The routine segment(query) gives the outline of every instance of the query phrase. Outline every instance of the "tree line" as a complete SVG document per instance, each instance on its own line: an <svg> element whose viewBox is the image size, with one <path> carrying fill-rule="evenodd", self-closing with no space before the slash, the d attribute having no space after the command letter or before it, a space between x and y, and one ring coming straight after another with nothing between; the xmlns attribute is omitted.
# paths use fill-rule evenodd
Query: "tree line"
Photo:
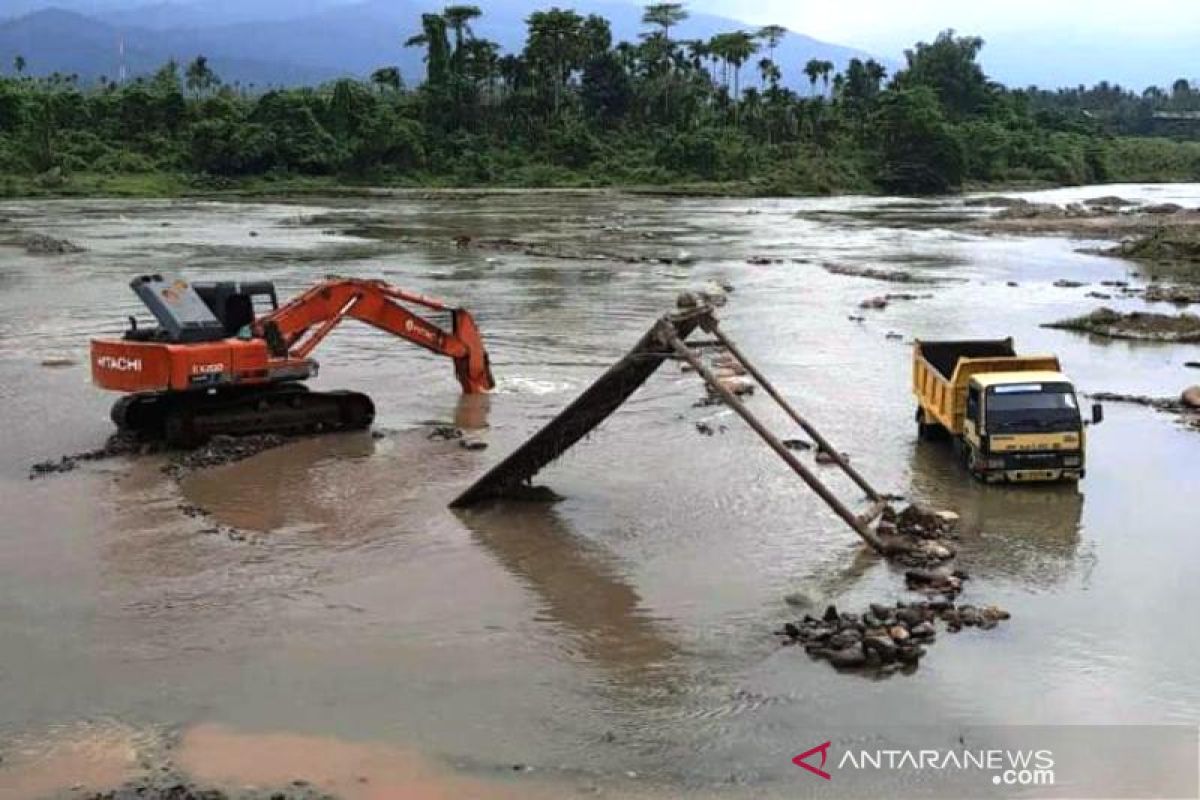
<svg viewBox="0 0 1200 800"><path fill-rule="evenodd" d="M338 180L439 185L584 185L731 182L760 193L853 191L946 192L970 182L1034 181L1077 183L1124 179L1200 179L1200 143L1193 141L1149 137L1155 111L1196 109L1200 96L1185 80L1166 91L1136 95L1104 83L1090 90L1010 90L989 79L978 62L983 39L946 32L905 52L905 65L893 75L877 61L853 59L840 72L830 60L778 63L776 49L789 33L782 25L723 33L704 40L676 36L688 13L680 2L647 5L639 40L615 42L608 19L557 7L529 14L523 49L510 53L473 31L480 7L458 4L423 16L396 44L423 51L426 79L410 88L396 66L382 66L366 80L342 79L321 86L262 90L224 84L202 55L185 66L170 61L154 74L122 83L104 80L85 86L73 75L30 78L19 55L11 76L0 78L0 175L25 176L49 185L79 174L179 173L198 183L263 176L320 176ZM804 75L799 91L785 85L784 74Z"/></svg>

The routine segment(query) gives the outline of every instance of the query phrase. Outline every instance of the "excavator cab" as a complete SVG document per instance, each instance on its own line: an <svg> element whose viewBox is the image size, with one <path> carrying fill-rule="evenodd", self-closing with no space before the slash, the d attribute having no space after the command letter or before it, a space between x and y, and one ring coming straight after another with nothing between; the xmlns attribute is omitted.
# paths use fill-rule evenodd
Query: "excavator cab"
<svg viewBox="0 0 1200 800"><path fill-rule="evenodd" d="M275 311L279 307L277 294L273 282L267 281L235 282L224 281L192 284L196 292L217 318L222 323L226 336L236 336L253 323L258 315Z"/></svg>
<svg viewBox="0 0 1200 800"><path fill-rule="evenodd" d="M278 309L278 299L274 284L270 281L189 283L183 279L156 275L139 276L131 282L131 287L157 320L159 327L139 327L135 318L130 317L130 327L123 338L132 341L155 341L179 344L216 341L235 336L252 325L258 313L269 313Z"/></svg>

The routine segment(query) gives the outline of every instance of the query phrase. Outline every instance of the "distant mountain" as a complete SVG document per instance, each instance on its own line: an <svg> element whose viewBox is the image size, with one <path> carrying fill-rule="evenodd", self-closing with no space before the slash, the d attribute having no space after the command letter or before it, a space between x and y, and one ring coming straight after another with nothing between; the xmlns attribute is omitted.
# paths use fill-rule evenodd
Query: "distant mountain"
<svg viewBox="0 0 1200 800"><path fill-rule="evenodd" d="M407 0L204 0L188 3L135 4L135 0L55 0L58 7L33 10L37 0L6 0L27 12L0 24L0 70L8 70L16 53L25 56L30 74L75 73L86 79L118 74L118 42L123 42L128 75L150 73L170 56L184 62L203 53L224 80L260 85L313 83L343 76L364 76L382 65L398 65L406 81L415 85L424 75L421 50L403 47L403 41L418 31L421 13L439 10L445 4ZM774 54L790 86L808 90L802 67L810 58L828 59L841 70L852 57L869 58L869 54L792 32ZM555 3L504 0L483 4L486 14L473 25L476 34L499 42L508 53L523 46L528 12ZM614 0L585 0L573 3L560 0L557 5L608 17L616 40L635 40L643 30L641 6ZM755 26L714 15L696 13L672 32L677 39L702 38L737 29L753 30ZM758 80L749 64L743 70L747 86Z"/></svg>
<svg viewBox="0 0 1200 800"><path fill-rule="evenodd" d="M77 13L58 9L49 9L0 23L0 69L10 71L17 53L26 58L26 74L45 75L55 72L78 75L82 80L95 80L102 76L115 79L123 63L129 77L151 73L172 57L183 63L202 51L192 47L188 36L167 36L139 29L123 29ZM238 81L247 84L293 85L318 82L329 77L329 71L284 59L265 59L246 50L215 53L210 59L213 68L228 82ZM124 56L120 55L121 42L124 46Z"/></svg>

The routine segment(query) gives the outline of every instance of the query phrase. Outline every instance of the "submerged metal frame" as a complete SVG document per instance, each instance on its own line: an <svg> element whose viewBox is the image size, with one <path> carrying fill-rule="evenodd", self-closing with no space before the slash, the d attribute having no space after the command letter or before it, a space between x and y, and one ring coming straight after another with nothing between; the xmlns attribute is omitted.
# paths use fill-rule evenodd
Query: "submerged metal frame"
<svg viewBox="0 0 1200 800"><path fill-rule="evenodd" d="M720 328L712 305L684 294L678 312L662 316L632 349L548 424L456 498L450 507L464 508L492 498L499 498L527 485L534 475L602 422L631 396L666 360L677 358L689 364L716 397L741 417L843 521L877 552L884 553L885 547L870 525L887 507L887 499L872 486L811 423L801 416ZM807 467L705 365L695 350L720 345L727 349L753 379L816 444L868 497L873 502L864 514L855 514L814 472ZM715 339L690 343L685 340L698 327Z"/></svg>

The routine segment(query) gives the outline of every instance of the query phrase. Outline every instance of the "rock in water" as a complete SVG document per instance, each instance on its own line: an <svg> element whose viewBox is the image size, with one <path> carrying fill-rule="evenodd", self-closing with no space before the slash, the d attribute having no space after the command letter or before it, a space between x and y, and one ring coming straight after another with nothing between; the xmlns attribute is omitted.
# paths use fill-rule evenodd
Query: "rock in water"
<svg viewBox="0 0 1200 800"><path fill-rule="evenodd" d="M84 252L84 248L66 239L60 239L45 234L35 233L25 237L22 243L28 253L34 255L58 255Z"/></svg>
<svg viewBox="0 0 1200 800"><path fill-rule="evenodd" d="M829 662L835 667L840 668L854 668L863 666L866 662L866 657L863 646L860 642L842 649L831 652L828 657Z"/></svg>
<svg viewBox="0 0 1200 800"><path fill-rule="evenodd" d="M1181 395L1181 400L1186 407L1193 408L1200 408L1200 385L1194 385L1184 390Z"/></svg>
<svg viewBox="0 0 1200 800"><path fill-rule="evenodd" d="M865 655L870 659L873 655L882 665L894 661L896 657L897 647L891 638L882 636L865 637L862 642L862 648Z"/></svg>

